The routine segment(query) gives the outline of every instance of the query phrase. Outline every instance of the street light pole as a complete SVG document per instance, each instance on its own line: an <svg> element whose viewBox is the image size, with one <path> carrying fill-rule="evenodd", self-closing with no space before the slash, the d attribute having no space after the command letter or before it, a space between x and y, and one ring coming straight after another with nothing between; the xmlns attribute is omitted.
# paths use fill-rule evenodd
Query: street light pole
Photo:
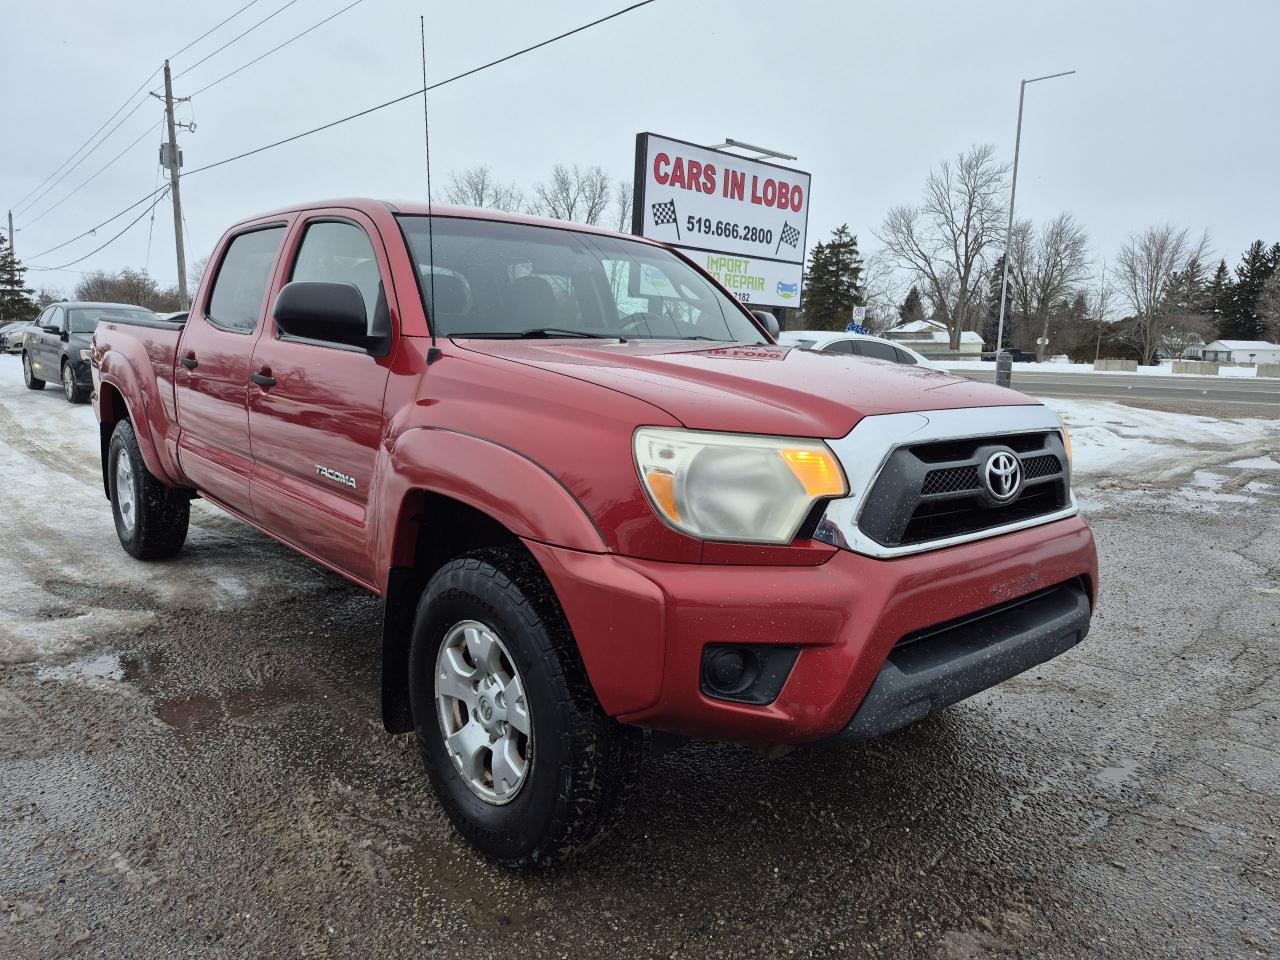
<svg viewBox="0 0 1280 960"><path fill-rule="evenodd" d="M1002 275L996 358L998 364L1003 345L1003 330L1005 322L1011 239L1015 215L1015 206L1022 121L1026 86L1031 83L1075 74L1076 70L1071 70L1021 81L1015 144L1015 151L1012 175L1008 222Z"/></svg>

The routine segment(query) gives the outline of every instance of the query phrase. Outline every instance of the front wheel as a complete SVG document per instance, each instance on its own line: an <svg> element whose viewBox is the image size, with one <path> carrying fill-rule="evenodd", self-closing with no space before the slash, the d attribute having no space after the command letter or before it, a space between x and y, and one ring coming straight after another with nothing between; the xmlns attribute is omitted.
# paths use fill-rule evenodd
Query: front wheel
<svg viewBox="0 0 1280 960"><path fill-rule="evenodd" d="M520 550L480 550L447 563L432 577L420 601L414 625L410 659L411 701L418 746L436 792L456 828L477 850L510 867L525 868L549 864L591 841L618 811L624 791L639 768L641 736L605 715L591 690L564 615L537 564Z"/></svg>
<svg viewBox="0 0 1280 960"><path fill-rule="evenodd" d="M43 390L46 384L44 380L37 378L34 374L29 354L25 350L22 355L22 361L24 380L26 387L31 390Z"/></svg>
<svg viewBox="0 0 1280 960"><path fill-rule="evenodd" d="M64 395L68 402L74 404L84 403L88 398L88 391L77 386L73 367L69 361L63 361L61 375Z"/></svg>
<svg viewBox="0 0 1280 960"><path fill-rule="evenodd" d="M142 457L135 432L130 422L124 419L117 424L112 435L107 456L107 474L115 526L121 544L130 555L143 560L166 558L178 553L185 541L189 524L190 498L184 491L165 486L148 471Z"/></svg>

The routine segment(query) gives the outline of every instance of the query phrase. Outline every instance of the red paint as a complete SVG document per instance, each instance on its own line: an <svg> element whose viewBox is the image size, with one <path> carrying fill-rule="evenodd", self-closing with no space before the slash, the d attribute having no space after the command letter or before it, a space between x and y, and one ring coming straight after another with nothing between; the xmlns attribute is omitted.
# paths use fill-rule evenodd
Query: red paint
<svg viewBox="0 0 1280 960"><path fill-rule="evenodd" d="M702 543L661 523L641 490L632 459L632 434L641 424L829 438L844 436L864 415L1035 402L1018 394L941 374L771 346L727 347L704 343L442 340L440 358L428 367L429 329L410 257L389 206L368 200L345 200L283 210L235 226L216 246L208 273L213 277L232 236L248 227L280 222L287 226L255 332L238 335L219 328L207 318L210 283L202 286L183 332L106 323L95 334L95 408L104 424L131 417L149 470L167 484L191 487L276 538L379 593L392 567L412 563L420 524L429 532L440 519L421 513L426 492L447 495L487 514L525 542L547 574L570 620L596 693L609 713L650 726L727 739L790 743L824 736L848 720L892 643L906 632L999 602L998 590L1028 590L1032 572L1044 583L1081 574L1097 581L1093 541L1081 520L1070 520L969 545L885 562L803 540L785 548ZM270 313L307 223L317 217L348 219L364 228L374 242L395 342L386 358L277 339ZM697 662L703 643L731 638L745 643L788 642L806 647L778 701L767 708L737 706L705 699L697 691ZM540 222L499 213L435 207L435 214ZM248 375L268 368L278 381L269 391L249 382ZM348 474L354 489L318 475L317 464ZM659 155L654 175L677 176L669 158ZM793 187L784 189L788 205L804 201ZM423 205L398 205L403 213L426 214ZM195 371L176 364L180 357L196 357Z"/></svg>

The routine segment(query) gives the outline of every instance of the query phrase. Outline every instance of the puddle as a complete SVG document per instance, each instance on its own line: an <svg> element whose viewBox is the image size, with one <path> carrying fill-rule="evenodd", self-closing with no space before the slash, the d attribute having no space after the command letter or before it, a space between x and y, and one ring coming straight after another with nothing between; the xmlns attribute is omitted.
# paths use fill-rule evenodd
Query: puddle
<svg viewBox="0 0 1280 960"><path fill-rule="evenodd" d="M1263 456L1231 462L1229 466L1233 468L1259 470L1280 470L1280 463L1271 456Z"/></svg>
<svg viewBox="0 0 1280 960"><path fill-rule="evenodd" d="M308 696L307 692L288 686L237 689L220 696L200 694L158 701L155 707L157 717L168 726L179 733L203 732L223 724L235 725L240 721L260 713L269 712Z"/></svg>
<svg viewBox="0 0 1280 960"><path fill-rule="evenodd" d="M101 679L112 680L123 680L125 672L121 657L115 654L104 654L76 660L63 665L47 665L40 668L37 672L38 679L65 681Z"/></svg>
<svg viewBox="0 0 1280 960"><path fill-rule="evenodd" d="M160 652L142 655L107 653L80 658L64 664L51 664L40 667L37 672L37 679L59 681L104 680L134 682L144 687L163 668L164 658Z"/></svg>
<svg viewBox="0 0 1280 960"><path fill-rule="evenodd" d="M1118 788L1124 787L1133 777L1139 768L1140 764L1137 760L1123 758L1116 765L1103 768L1097 771L1095 775L1100 782L1109 787Z"/></svg>

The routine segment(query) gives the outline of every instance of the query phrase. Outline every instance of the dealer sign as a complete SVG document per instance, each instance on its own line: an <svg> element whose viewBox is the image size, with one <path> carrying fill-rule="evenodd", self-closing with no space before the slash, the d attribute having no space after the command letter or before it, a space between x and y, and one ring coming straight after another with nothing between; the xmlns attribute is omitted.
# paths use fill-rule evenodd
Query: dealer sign
<svg viewBox="0 0 1280 960"><path fill-rule="evenodd" d="M637 135L633 233L679 247L741 300L755 306L798 307L800 302L810 195L809 173L649 133Z"/></svg>

